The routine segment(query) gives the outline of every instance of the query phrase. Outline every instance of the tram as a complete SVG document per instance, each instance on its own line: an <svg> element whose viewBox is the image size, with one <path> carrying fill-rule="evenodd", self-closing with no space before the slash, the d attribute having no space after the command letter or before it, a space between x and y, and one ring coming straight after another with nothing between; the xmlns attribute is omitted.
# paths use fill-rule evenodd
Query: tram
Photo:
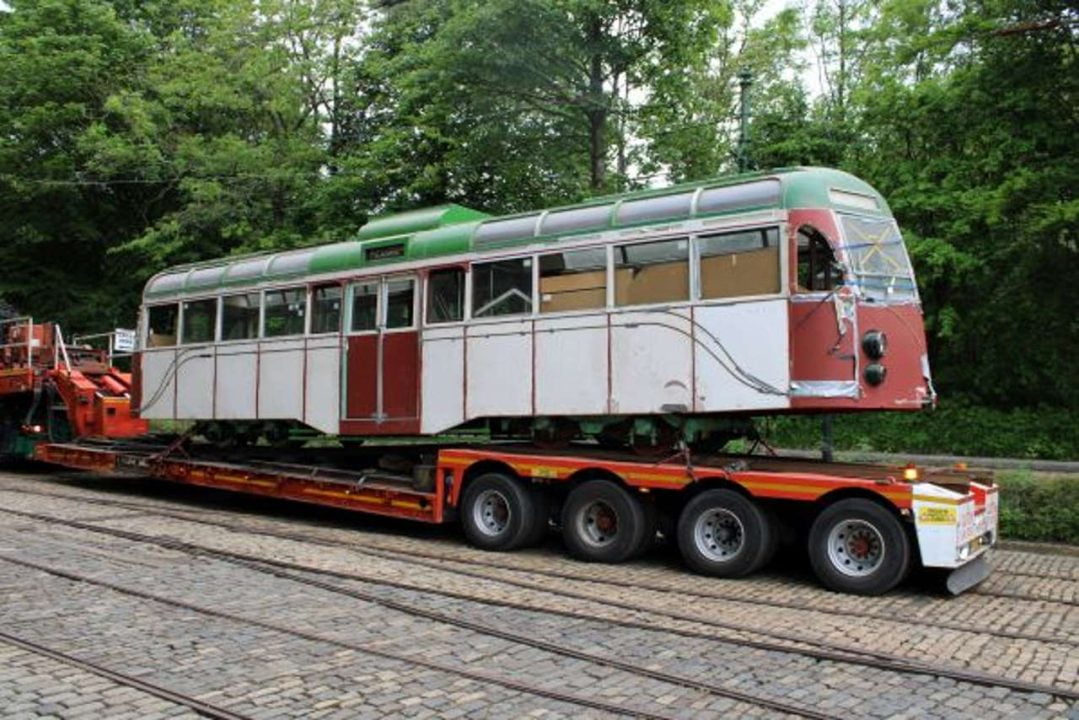
<svg viewBox="0 0 1079 720"><path fill-rule="evenodd" d="M595 199L581 204L495 218L455 204L374 218L347 242L196 263L161 271L144 288L132 404L143 419L197 420L212 438L223 440L281 439L301 430L353 438L376 436L434 436L471 431L549 442L584 437L621 445L723 444L752 414L916 410L935 402L918 291L899 229L882 195L857 177L832 169L800 166Z"/></svg>

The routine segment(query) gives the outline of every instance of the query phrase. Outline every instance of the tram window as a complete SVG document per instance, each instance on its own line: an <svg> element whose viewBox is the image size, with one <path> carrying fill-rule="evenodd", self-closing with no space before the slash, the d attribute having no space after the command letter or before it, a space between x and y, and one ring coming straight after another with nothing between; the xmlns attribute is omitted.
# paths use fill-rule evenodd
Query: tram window
<svg viewBox="0 0 1079 720"><path fill-rule="evenodd" d="M462 321L464 312L465 274L463 270L459 268L451 268L431 271L427 278L427 300L426 323L435 324Z"/></svg>
<svg viewBox="0 0 1079 720"><path fill-rule="evenodd" d="M707 299L737 297L778 293L780 289L779 245L779 230L773 227L716 234L698 237L700 261L700 287L701 297Z"/></svg>
<svg viewBox="0 0 1079 720"><path fill-rule="evenodd" d="M833 250L825 238L813 228L804 228L799 230L797 239L798 253L797 289L801 292L829 291L843 284L843 269L836 260Z"/></svg>
<svg viewBox="0 0 1079 720"><path fill-rule="evenodd" d="M170 347L176 344L177 337L178 305L174 304L152 306L148 307L148 330L147 347Z"/></svg>
<svg viewBox="0 0 1079 720"><path fill-rule="evenodd" d="M414 280L410 279L391 279L386 282L386 322L385 327L389 329L406 328L413 326L413 314L414 305L413 298Z"/></svg>
<svg viewBox="0 0 1079 720"><path fill-rule="evenodd" d="M472 316L476 318L510 315L530 314L532 310L532 260L528 258L521 258L473 265L473 309Z"/></svg>
<svg viewBox="0 0 1079 720"><path fill-rule="evenodd" d="M258 337L259 323L260 297L258 293L249 293L222 297L222 341L231 340L253 339Z"/></svg>
<svg viewBox="0 0 1079 720"><path fill-rule="evenodd" d="M306 290L302 288L265 291L264 326L264 336L273 337L303 334L304 330L306 310Z"/></svg>
<svg viewBox="0 0 1079 720"><path fill-rule="evenodd" d="M370 331L377 329L377 303L379 283L377 281L355 284L352 287L351 331L355 332Z"/></svg>
<svg viewBox="0 0 1079 720"><path fill-rule="evenodd" d="M615 247L615 303L620 306L689 300L689 242L687 238L668 240Z"/></svg>
<svg viewBox="0 0 1079 720"><path fill-rule="evenodd" d="M539 257L540 271L540 313L602 308L606 306L606 249L602 247L547 255Z"/></svg>
<svg viewBox="0 0 1079 720"><path fill-rule="evenodd" d="M339 332L341 324L342 291L341 285L336 284L315 287L312 292L312 313L311 332L314 334Z"/></svg>
<svg viewBox="0 0 1079 720"><path fill-rule="evenodd" d="M187 344L213 342L215 338L215 333L217 309L217 299L206 299L204 300L190 301L183 303L183 316L182 343Z"/></svg>

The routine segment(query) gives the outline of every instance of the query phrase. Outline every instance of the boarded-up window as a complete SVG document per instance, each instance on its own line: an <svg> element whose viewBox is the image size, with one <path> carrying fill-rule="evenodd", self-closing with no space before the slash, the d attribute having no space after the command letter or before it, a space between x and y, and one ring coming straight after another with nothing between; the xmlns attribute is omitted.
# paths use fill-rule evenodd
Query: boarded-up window
<svg viewBox="0 0 1079 720"><path fill-rule="evenodd" d="M780 292L779 229L773 227L714 234L699 237L701 298L708 299L774 294Z"/></svg>
<svg viewBox="0 0 1079 720"><path fill-rule="evenodd" d="M232 340L253 339L258 337L259 329L260 297L259 293L247 293L222 297L222 340Z"/></svg>
<svg viewBox="0 0 1079 720"><path fill-rule="evenodd" d="M174 304L152 306L148 307L148 330L147 347L167 347L176 345L177 335L177 325L179 310L179 305Z"/></svg>
<svg viewBox="0 0 1079 720"><path fill-rule="evenodd" d="M342 288L337 283L313 288L312 294L312 311L311 332L314 334L339 332L341 324Z"/></svg>
<svg viewBox="0 0 1079 720"><path fill-rule="evenodd" d="M532 260L528 258L521 258L473 265L473 309L472 316L476 318L509 315L531 314L532 310Z"/></svg>
<svg viewBox="0 0 1079 720"><path fill-rule="evenodd" d="M545 313L601 308L606 306L606 248L595 248L540 256L540 312Z"/></svg>
<svg viewBox="0 0 1079 720"><path fill-rule="evenodd" d="M427 278L427 306L426 323L435 324L462 321L464 312L465 273L461 268L449 268L440 270L431 271Z"/></svg>
<svg viewBox="0 0 1079 720"><path fill-rule="evenodd" d="M264 312L265 336L272 337L303 334L304 330L306 311L306 291L303 287L294 289L274 290L265 292L265 308Z"/></svg>
<svg viewBox="0 0 1079 720"><path fill-rule="evenodd" d="M615 247L615 303L620 306L668 302L684 301L689 299L689 242L686 237L670 240L619 246Z"/></svg>
<svg viewBox="0 0 1079 720"><path fill-rule="evenodd" d="M213 342L215 338L217 303L216 298L203 300L183 302L183 327L181 340L183 344L204 343Z"/></svg>

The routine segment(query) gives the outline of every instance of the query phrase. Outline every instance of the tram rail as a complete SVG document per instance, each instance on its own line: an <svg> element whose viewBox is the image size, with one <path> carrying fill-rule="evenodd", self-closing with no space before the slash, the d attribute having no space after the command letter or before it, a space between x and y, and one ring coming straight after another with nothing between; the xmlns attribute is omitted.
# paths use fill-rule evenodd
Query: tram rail
<svg viewBox="0 0 1079 720"><path fill-rule="evenodd" d="M986 686L995 686L1023 692L1039 692L1069 700L1079 700L1079 690L1025 681L984 672L924 662L899 655L812 639L784 637L785 642L726 637L687 628L674 628L650 622L601 617L584 612L559 608L539 608L529 604L487 598L441 589L436 590L350 572L333 571L298 563L289 563L131 531L103 527L80 521L2 508L5 513L158 546L194 555L202 555L242 564L250 569L270 574L302 572L345 580L392 587L513 609L552 614L567 617L718 641L757 649L796 654L818 659L910 674L923 674ZM636 611L749 635L769 635L757 628L748 628L683 614L642 608L631 604L596 598L591 595L478 575L485 579ZM384 604L385 598L352 589L340 588L353 597ZM316 587L321 586L297 575L297 581Z"/></svg>

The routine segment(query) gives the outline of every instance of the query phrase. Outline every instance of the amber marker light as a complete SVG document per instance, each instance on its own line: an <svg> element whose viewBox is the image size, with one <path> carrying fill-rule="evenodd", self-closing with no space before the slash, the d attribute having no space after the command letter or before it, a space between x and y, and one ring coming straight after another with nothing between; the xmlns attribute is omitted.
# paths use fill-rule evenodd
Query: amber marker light
<svg viewBox="0 0 1079 720"><path fill-rule="evenodd" d="M916 482L919 478L919 470L912 464L908 464L904 469L904 480L908 482Z"/></svg>

